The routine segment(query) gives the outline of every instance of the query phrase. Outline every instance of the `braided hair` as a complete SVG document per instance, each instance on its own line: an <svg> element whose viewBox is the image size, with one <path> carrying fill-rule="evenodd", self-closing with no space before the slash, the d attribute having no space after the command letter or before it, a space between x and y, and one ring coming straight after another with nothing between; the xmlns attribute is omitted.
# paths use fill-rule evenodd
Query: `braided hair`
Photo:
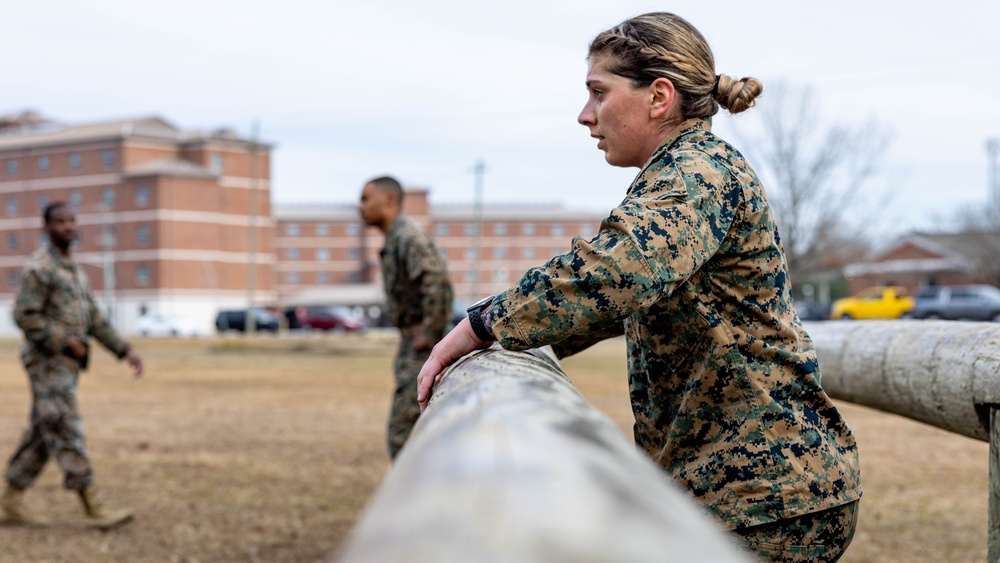
<svg viewBox="0 0 1000 563"><path fill-rule="evenodd" d="M681 98L681 111L683 118L706 118L718 113L719 104L731 113L739 113L753 106L755 98L763 91L760 81L751 77L736 79L726 75L716 75L714 57L707 42L700 32L684 19L674 14L663 12L654 12L632 18L598 35L590 45L588 57L606 56L606 67L609 72L630 79L635 87L646 87L659 78L669 79Z"/></svg>

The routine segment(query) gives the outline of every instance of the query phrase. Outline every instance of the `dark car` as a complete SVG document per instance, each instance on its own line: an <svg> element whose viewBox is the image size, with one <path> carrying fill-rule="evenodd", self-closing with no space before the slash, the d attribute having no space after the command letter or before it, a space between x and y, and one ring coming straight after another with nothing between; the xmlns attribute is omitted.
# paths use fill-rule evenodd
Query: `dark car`
<svg viewBox="0 0 1000 563"><path fill-rule="evenodd" d="M794 300L794 306L800 320L806 321L821 320L828 320L830 317L831 303L825 303L807 300Z"/></svg>
<svg viewBox="0 0 1000 563"><path fill-rule="evenodd" d="M987 285L964 285L960 286L942 286L926 287L919 290L914 297L915 302L913 310L909 313L908 318L923 319L975 320L1000 322L1000 289Z"/></svg>
<svg viewBox="0 0 1000 563"><path fill-rule="evenodd" d="M301 329L344 332L364 331L367 326L362 316L353 314L348 308L336 306L329 306L325 307L298 307L290 309L285 313L290 329Z"/></svg>
<svg viewBox="0 0 1000 563"><path fill-rule="evenodd" d="M221 333L229 331L246 332L246 310L225 310L218 313L215 323L217 330ZM262 309L254 309L255 330L262 331L277 332L280 327L279 318L274 314Z"/></svg>

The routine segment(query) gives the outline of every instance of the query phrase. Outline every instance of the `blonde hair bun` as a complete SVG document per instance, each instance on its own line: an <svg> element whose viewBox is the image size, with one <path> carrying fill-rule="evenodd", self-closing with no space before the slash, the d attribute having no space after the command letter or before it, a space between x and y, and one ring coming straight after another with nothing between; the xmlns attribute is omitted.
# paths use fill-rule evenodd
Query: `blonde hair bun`
<svg viewBox="0 0 1000 563"><path fill-rule="evenodd" d="M715 99L719 104L733 114L739 113L746 110L754 105L756 97L760 95L763 89L761 82L757 78L745 77L737 80L725 74L719 74L716 88Z"/></svg>

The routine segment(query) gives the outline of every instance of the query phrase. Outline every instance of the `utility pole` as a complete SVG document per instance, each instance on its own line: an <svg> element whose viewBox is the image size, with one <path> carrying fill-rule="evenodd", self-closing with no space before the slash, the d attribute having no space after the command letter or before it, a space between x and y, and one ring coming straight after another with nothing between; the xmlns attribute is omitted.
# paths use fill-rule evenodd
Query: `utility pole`
<svg viewBox="0 0 1000 563"><path fill-rule="evenodd" d="M482 296L480 288L480 270L482 247L482 215L483 181L485 170L485 164L481 159L476 162L474 167L475 181L474 202L473 209L474 241L474 255L472 267L472 283L470 289L471 293L469 301L471 303L477 300Z"/></svg>
<svg viewBox="0 0 1000 563"><path fill-rule="evenodd" d="M115 268L113 250L115 242L111 217L111 205L106 200L102 205L102 244L103 290L107 319L112 325L116 326L114 295L115 281Z"/></svg>
<svg viewBox="0 0 1000 563"><path fill-rule="evenodd" d="M248 203L249 207L247 277L247 307L245 319L245 334L250 337L255 331L255 296L256 244L257 198L259 169L258 145L259 123L255 120L252 125L251 140L250 165L250 181Z"/></svg>

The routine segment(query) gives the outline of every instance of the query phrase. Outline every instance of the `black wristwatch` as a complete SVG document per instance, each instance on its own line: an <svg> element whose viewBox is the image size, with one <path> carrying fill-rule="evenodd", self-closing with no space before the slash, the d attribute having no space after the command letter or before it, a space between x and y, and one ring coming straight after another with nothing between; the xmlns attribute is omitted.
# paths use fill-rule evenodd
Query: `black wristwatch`
<svg viewBox="0 0 1000 563"><path fill-rule="evenodd" d="M471 305L467 309L468 317L473 330L477 337L485 342L489 342L495 340L493 334L487 330L482 318L482 310L491 303L495 296L489 296Z"/></svg>

